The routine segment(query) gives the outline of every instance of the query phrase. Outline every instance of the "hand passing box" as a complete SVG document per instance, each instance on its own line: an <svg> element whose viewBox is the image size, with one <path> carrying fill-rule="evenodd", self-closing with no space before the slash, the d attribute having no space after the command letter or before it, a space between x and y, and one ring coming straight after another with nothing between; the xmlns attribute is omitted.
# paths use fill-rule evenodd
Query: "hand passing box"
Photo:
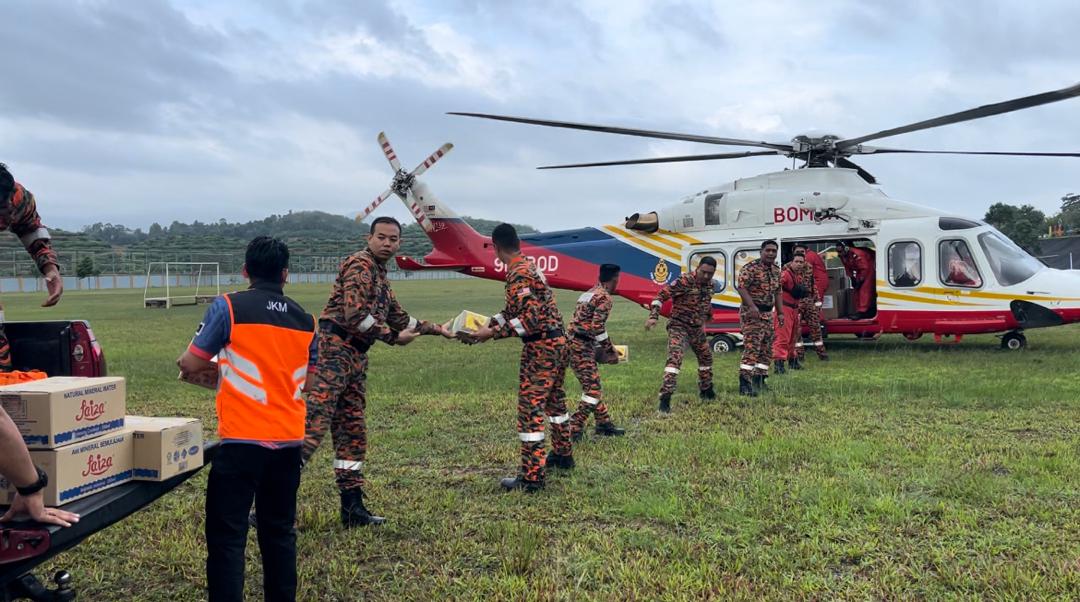
<svg viewBox="0 0 1080 602"><path fill-rule="evenodd" d="M466 310L464 310L456 316L449 327L449 330L454 334L471 334L487 325L490 320L487 316Z"/></svg>

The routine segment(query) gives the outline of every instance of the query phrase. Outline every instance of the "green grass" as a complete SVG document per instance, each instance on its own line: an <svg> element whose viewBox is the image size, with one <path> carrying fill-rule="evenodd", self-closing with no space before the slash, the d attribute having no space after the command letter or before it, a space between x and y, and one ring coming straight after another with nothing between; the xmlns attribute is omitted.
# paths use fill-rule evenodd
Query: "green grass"
<svg viewBox="0 0 1080 602"><path fill-rule="evenodd" d="M1077 599L1080 593L1080 382L1077 376L1077 326L1030 332L1028 351L1000 352L996 337L970 337L957 347L887 337L877 342L828 340L833 361L824 365L811 357L804 372L770 379L775 393L750 402L735 398L737 354L715 360L719 401L700 404L685 373L669 418L654 411L666 346L663 331L643 332L644 310L620 301L608 327L615 341L631 345L631 363L602 368L606 399L628 436L609 440L590 436L574 450L579 467L570 474L551 475L546 492L533 496L498 493L496 480L515 470L514 402L519 342L500 341L474 347L428 338L404 348L377 347L372 354L369 387L369 506L390 519L382 528L341 531L328 449L322 449L304 475L299 497L300 600L384 600L985 599ZM203 472L155 505L86 542L53 564L71 570L84 600L196 600L204 598ZM107 353L110 372L129 378L129 413L199 416L213 433L213 405L209 393L175 381L174 360L188 341L205 308L142 309L139 292L70 293L54 311L36 309L37 295L5 295L8 319L81 318L90 320ZM444 321L463 308L490 313L500 307L501 286L477 281L401 282L395 287L405 307L419 317ZM294 286L288 292L316 314L326 300L326 285ZM261 569L253 536L249 543L248 593L260 598ZM571 375L567 395L574 407L581 391ZM559 294L566 316L577 295Z"/></svg>

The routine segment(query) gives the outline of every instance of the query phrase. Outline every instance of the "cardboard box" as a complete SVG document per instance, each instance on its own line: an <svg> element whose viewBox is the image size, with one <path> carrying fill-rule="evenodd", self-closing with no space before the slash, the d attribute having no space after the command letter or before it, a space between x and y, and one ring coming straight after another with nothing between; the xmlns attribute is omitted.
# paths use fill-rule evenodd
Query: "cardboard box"
<svg viewBox="0 0 1080 602"><path fill-rule="evenodd" d="M463 333L473 333L488 324L490 317L466 310L464 310L456 316L449 327L450 331L454 334Z"/></svg>
<svg viewBox="0 0 1080 602"><path fill-rule="evenodd" d="M52 377L45 379L0 387L0 403L12 418L30 449L50 449L103 435L123 428L126 407L125 380L121 377Z"/></svg>
<svg viewBox="0 0 1080 602"><path fill-rule="evenodd" d="M130 432L124 430L50 450L31 451L32 461L49 475L49 482L44 490L44 503L48 506L62 505L131 480L132 476L132 438ZM0 504L11 504L16 492L15 488L5 479L0 479Z"/></svg>
<svg viewBox="0 0 1080 602"><path fill-rule="evenodd" d="M194 418L168 418L133 416L127 416L125 431L131 432L133 440L133 476L134 480L162 481L182 473L197 469L204 464L202 422Z"/></svg>
<svg viewBox="0 0 1080 602"><path fill-rule="evenodd" d="M628 362L629 356L629 350L628 345L614 345L615 350L618 355L619 363Z"/></svg>

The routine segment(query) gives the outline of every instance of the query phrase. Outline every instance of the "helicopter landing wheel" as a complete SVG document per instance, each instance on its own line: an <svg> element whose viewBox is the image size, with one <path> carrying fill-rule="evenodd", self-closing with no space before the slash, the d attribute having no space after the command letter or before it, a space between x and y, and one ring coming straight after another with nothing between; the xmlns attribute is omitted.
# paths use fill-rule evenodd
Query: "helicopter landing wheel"
<svg viewBox="0 0 1080 602"><path fill-rule="evenodd" d="M1015 351L1020 350L1025 348L1027 344L1026 337L1022 332L1014 331L1002 335L1001 348L1005 350Z"/></svg>
<svg viewBox="0 0 1080 602"><path fill-rule="evenodd" d="M734 338L725 334L721 334L714 337L710 343L713 353L727 353L735 350L737 345Z"/></svg>

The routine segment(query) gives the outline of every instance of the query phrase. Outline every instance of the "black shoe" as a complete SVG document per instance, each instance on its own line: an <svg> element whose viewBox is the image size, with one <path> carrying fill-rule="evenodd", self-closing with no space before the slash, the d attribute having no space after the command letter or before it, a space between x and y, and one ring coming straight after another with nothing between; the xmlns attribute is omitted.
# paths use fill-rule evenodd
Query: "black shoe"
<svg viewBox="0 0 1080 602"><path fill-rule="evenodd" d="M762 375L753 375L751 382L753 391L758 394L761 394L768 391L769 389L766 381L766 377Z"/></svg>
<svg viewBox="0 0 1080 602"><path fill-rule="evenodd" d="M671 393L668 393L660 395L658 411L662 413L670 413L671 409L670 403L671 399Z"/></svg>
<svg viewBox="0 0 1080 602"><path fill-rule="evenodd" d="M803 369L803 367L797 358L789 360L789 365L791 370L799 370Z"/></svg>
<svg viewBox="0 0 1080 602"><path fill-rule="evenodd" d="M548 453L546 460L546 466L550 468L555 468L567 470L574 468L575 462L572 455L560 455L552 451Z"/></svg>
<svg viewBox="0 0 1080 602"><path fill-rule="evenodd" d="M741 374L739 375L739 395L753 397L757 397L757 392L755 391L751 382L751 377Z"/></svg>
<svg viewBox="0 0 1080 602"><path fill-rule="evenodd" d="M785 374L785 367L784 360L774 360L774 369L777 374Z"/></svg>
<svg viewBox="0 0 1080 602"><path fill-rule="evenodd" d="M504 478L500 480L500 486L507 491L511 491L519 489L526 493L534 493L544 489L545 484L543 480L537 481L529 481L524 479L520 476Z"/></svg>
<svg viewBox="0 0 1080 602"><path fill-rule="evenodd" d="M603 423L598 423L595 428L595 434L603 436L622 436L625 434L625 430L616 426L610 422Z"/></svg>
<svg viewBox="0 0 1080 602"><path fill-rule="evenodd" d="M371 514L364 505L363 500L364 495L361 489L354 489L340 492L341 504L341 518L343 525L347 528L358 526L375 525L383 524L386 520L385 518Z"/></svg>
<svg viewBox="0 0 1080 602"><path fill-rule="evenodd" d="M711 384L707 389L700 390L699 395L702 400L711 401L716 399L714 388Z"/></svg>

